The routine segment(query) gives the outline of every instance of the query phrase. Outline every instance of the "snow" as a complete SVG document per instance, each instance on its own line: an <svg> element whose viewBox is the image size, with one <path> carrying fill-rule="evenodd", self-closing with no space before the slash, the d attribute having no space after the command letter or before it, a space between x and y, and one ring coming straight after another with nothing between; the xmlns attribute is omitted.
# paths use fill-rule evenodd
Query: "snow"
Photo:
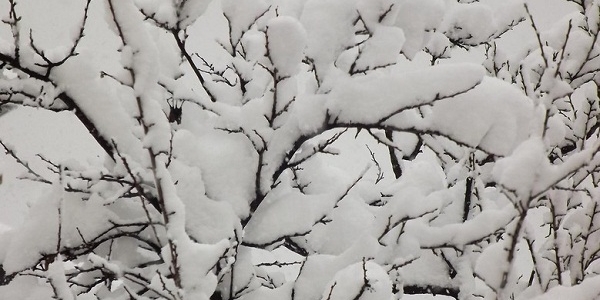
<svg viewBox="0 0 600 300"><path fill-rule="evenodd" d="M400 28L389 26L377 26L369 39L365 43L356 61L356 70L366 70L395 63L405 41L404 31Z"/></svg>
<svg viewBox="0 0 600 300"><path fill-rule="evenodd" d="M299 71L300 64L304 56L304 49L306 45L306 34L302 26L299 21L291 17L276 17L270 20L267 25L267 47L269 52L269 56L274 66L277 71L277 75L281 77L286 77L294 75Z"/></svg>
<svg viewBox="0 0 600 300"><path fill-rule="evenodd" d="M51 290L41 286L38 278L21 276L14 279L10 284L12 285L0 286L0 294L7 299L22 300L51 299L55 296Z"/></svg>
<svg viewBox="0 0 600 300"><path fill-rule="evenodd" d="M250 29L257 19L270 8L265 1L259 0L221 0L222 10L230 25L230 38L232 45L228 46L236 46L246 31ZM232 52L236 51L233 49L228 49Z"/></svg>
<svg viewBox="0 0 600 300"><path fill-rule="evenodd" d="M229 245L228 240L223 240L217 244L209 245L187 242L183 240L177 241L178 257L178 262L181 267L180 272L185 295L191 299L208 299L216 288L218 280L215 275L210 271L222 256Z"/></svg>
<svg viewBox="0 0 600 300"><path fill-rule="evenodd" d="M362 200L355 197L347 197L338 203L337 207L327 217L332 221L326 225L320 226L315 226L307 237L312 248L319 253L336 255L341 253L355 242L355 240L368 233L374 221L374 217L369 211L367 206Z"/></svg>
<svg viewBox="0 0 600 300"><path fill-rule="evenodd" d="M247 31L245 35L241 38L241 43L244 47L246 55L246 59L249 61L258 61L262 59L266 53L266 37L264 33L255 29L250 29L252 30ZM298 39L295 40L298 41Z"/></svg>
<svg viewBox="0 0 600 300"><path fill-rule="evenodd" d="M70 289L64 272L65 268L64 263L60 255L56 257L55 261L51 263L48 267L47 274L48 279L53 288L55 295L57 299L66 300L74 300L75 297Z"/></svg>
<svg viewBox="0 0 600 300"><path fill-rule="evenodd" d="M510 270L509 292L522 291L532 266L521 240L513 265L506 264L506 241L493 242L519 216L503 191L514 190L522 200L543 195L563 217L557 237L536 239L535 248L546 253L556 244L563 258L582 249L586 242L567 243L568 234L581 238L587 231L586 214L597 195L592 180L576 181L600 165L597 137L582 138L597 120L597 88L593 81L568 83L553 75L557 65L552 61L536 87L543 62L533 40L514 57L500 53L499 60L509 59L513 67L504 69L502 79L491 78L479 63L457 63L450 39L470 44L483 43L524 14L520 1L493 5L490 1L397 0L221 1L185 1L139 0L134 3L113 1L126 45L105 31L107 53L93 55L89 49L77 48L81 55L54 69L51 75L59 89L46 91L41 105L53 105L54 95L66 92L94 122L103 136L113 139L142 186L153 194L159 186L166 210L163 216L152 208L147 218L138 200L123 196L131 190L126 182L108 183L103 175L131 181L123 162L110 163L52 160L69 169L68 176L89 175L92 183L68 177L69 186L89 190L91 194L63 192L63 184L56 184L37 201L28 200L30 216L23 221L2 211L0 230L0 258L2 268L11 273L28 267L61 246L76 246L118 222L144 222L149 218L167 223L157 227L162 253L142 248L134 238L120 238L110 245L110 256L102 252L109 246L77 259L85 265L98 266L121 277L126 269L161 258L164 263L138 268L151 282L147 286L197 299L208 299L217 288L226 298L257 299L351 299L362 293L362 299L393 299L392 285L428 283L461 288L461 298L477 293L493 298L493 292L486 284L498 288L503 271ZM218 74L205 78L218 100L215 104L206 100L186 61L182 65L171 36L144 21L137 9L141 6L159 20L189 29L187 49L226 71L226 78L249 80L244 90L217 82ZM560 73L579 67L590 39L579 27L585 23L583 16L570 16L575 24ZM12 296L15 289L27 291L12 298L49 299L47 283L17 276L0 294ZM75 298L65 282L64 270L77 262L60 255L45 274L55 281L63 299ZM552 288L547 297L562 298L567 293L581 297L596 298L596 278L588 276L579 286ZM117 280L109 290L105 285L78 298L126 297L127 280ZM393 135L403 175L396 181L390 168L385 128L397 130ZM175 100L186 99L182 124L169 124L164 112L172 90ZM3 75L18 81L6 81L0 88L38 92L40 85L5 70ZM564 24L542 34L549 55L559 48L566 29ZM0 198L26 185L14 185L15 164L1 164L5 180L0 189ZM528 213L526 235L545 236L550 218L530 220ZM574 139L577 149L551 163L548 153ZM463 222L464 190L468 176L474 180L471 209ZM574 265L559 275L572 280L597 270L597 264L580 271ZM344 127L352 127L323 154L314 154L329 137L344 131ZM379 183L365 143L374 151L386 177ZM306 259L282 247L284 237L308 251ZM417 145L416 133L422 135L424 147L413 161L401 159ZM179 291L168 270L177 258L182 285ZM293 261L293 267L261 266L262 262ZM30 158L39 147L14 144ZM535 285L516 297L535 296L543 291ZM554 277L546 261L538 269L544 278ZM583 191L548 191L558 184L566 189L575 184ZM304 161L295 169L277 173L284 164ZM249 203L265 194L257 211L250 211ZM429 54L449 58L431 67ZM461 54L476 62L481 48ZM282 109L288 103L293 103L274 121L271 109ZM51 44L48 55L58 57L64 51ZM380 146L366 131L362 127L370 127L374 136L386 142ZM522 61L523 76L510 83ZM225 49L214 50L214 39L223 43ZM405 299L430 299L434 297L405 295ZM139 236L155 240L148 228ZM594 21L598 1L587 16ZM0 123L2 138L11 127ZM449 279L450 265L460 273ZM117 79L99 76L105 70ZM528 81L522 92L520 79ZM238 295L228 295L230 285ZM369 34L356 34L364 27ZM547 213L547 206L534 213ZM478 161L471 166L470 154ZM47 166L38 162L36 170ZM74 149L80 144L66 143Z"/></svg>
<svg viewBox="0 0 600 300"><path fill-rule="evenodd" d="M0 256L4 270L9 274L15 272L25 269L36 263L41 257L41 253L51 253L55 252L58 239L57 235L58 231L58 207L62 201L62 189L59 185L55 185L51 191L42 197L44 198L37 202L35 206L31 208L28 217L28 221L18 228L12 231L5 232L1 237L0 244L5 245Z"/></svg>
<svg viewBox="0 0 600 300"><path fill-rule="evenodd" d="M538 180L542 169L547 163L545 156L545 149L543 141L539 138L534 137L524 142L516 148L512 156L499 160L494 168L493 173L494 177L505 187L516 192L523 199L529 199L533 188L533 184Z"/></svg>
<svg viewBox="0 0 600 300"><path fill-rule="evenodd" d="M204 196L205 192L200 169L196 167L191 167L184 165L180 160L176 160L171 163L169 169L175 182L177 182L177 194L185 205L186 217L186 232L194 239L203 243L215 243L233 236L237 217L234 213L230 204L226 202L215 201Z"/></svg>
<svg viewBox="0 0 600 300"><path fill-rule="evenodd" d="M175 151L174 155L183 161L199 168L202 173L202 180L206 186L206 195L214 200L230 203L236 215L242 218L249 213L248 200L252 198L254 190L254 176L253 168L256 164L256 158L252 154L247 141L241 135L233 136L222 131L210 131L196 137L192 133L181 130L176 133L173 141Z"/></svg>
<svg viewBox="0 0 600 300"><path fill-rule="evenodd" d="M478 3L463 4L459 3L451 7L440 26L440 30L444 32L451 40L460 41L471 45L475 44L479 44L485 41L496 32L498 24L496 22L492 9L484 4Z"/></svg>
<svg viewBox="0 0 600 300"><path fill-rule="evenodd" d="M177 21L177 13L175 7L171 1L157 0L136 0L135 5L145 14L153 17L157 22L170 26L174 26Z"/></svg>
<svg viewBox="0 0 600 300"><path fill-rule="evenodd" d="M205 13L208 7L212 0L187 0L180 2L179 13L180 13L179 17L180 29L185 29L192 24L200 17Z"/></svg>
<svg viewBox="0 0 600 300"><path fill-rule="evenodd" d="M330 284L325 290L322 299L341 300L355 298L361 295L360 299L371 300L388 300L392 298L391 283L387 272L380 266L375 263L369 261L356 263L349 266L337 273Z"/></svg>
<svg viewBox="0 0 600 300"><path fill-rule="evenodd" d="M331 93L328 107L331 113L340 123L351 122L373 124L389 118L402 111L419 106L430 105L440 98L469 91L482 82L485 70L479 66L470 64L436 66L420 70L407 72L399 69L390 70L390 74L377 73L359 77L348 78L337 85ZM436 85L436 89L430 89L432 85Z"/></svg>
<svg viewBox="0 0 600 300"><path fill-rule="evenodd" d="M589 28L591 32L598 32L599 28L598 27L600 24L600 5L598 1L594 1L589 4L591 8L587 8L586 13L586 17L588 20Z"/></svg>
<svg viewBox="0 0 600 300"><path fill-rule="evenodd" d="M506 241L501 241L487 247L479 257L476 262L474 272L487 285L496 291L500 287L503 279L503 274L507 271L510 266L506 263L508 254L506 250L509 246Z"/></svg>
<svg viewBox="0 0 600 300"><path fill-rule="evenodd" d="M449 57L450 47L451 47L451 43L447 36L437 31L432 34L430 39L426 46L427 51L433 56L436 57L445 58Z"/></svg>
<svg viewBox="0 0 600 300"><path fill-rule="evenodd" d="M503 81L484 77L484 68L470 64L445 64L410 72L393 72L384 75L379 73L343 80L330 94L327 108L335 121L342 124L362 123L375 124L382 122L399 129L428 131L441 134L459 142L475 147L480 147L490 152L505 155L510 153L515 146L527 136L532 108L529 99ZM409 114L410 108L431 106L432 113L423 119ZM437 89L430 89L433 84ZM493 111L488 107L496 107Z"/></svg>
<svg viewBox="0 0 600 300"><path fill-rule="evenodd" d="M139 146L139 140L129 131L122 129L131 127L132 123L130 116L120 102L121 98L118 94L118 89L104 85L105 81L99 78L100 70L88 63L88 58L78 56L68 60L65 64L54 69L50 77L59 84L59 88L64 91L67 95L76 100L77 105L95 125L101 135L105 137L110 137L119 146L119 150L134 157L140 157Z"/></svg>
<svg viewBox="0 0 600 300"><path fill-rule="evenodd" d="M581 283L577 285L569 287L570 286L557 286L551 289L546 293L542 295L527 299L536 300L564 299L569 299L588 300L597 299L600 294L600 290L598 288L600 281L600 276L596 276L585 280ZM526 298L517 298L520 300Z"/></svg>
<svg viewBox="0 0 600 300"><path fill-rule="evenodd" d="M445 3L441 0L410 0L401 2L396 19L395 25L403 29L406 39L402 51L409 59L413 59L417 53L428 41L428 32L436 29L444 18Z"/></svg>
<svg viewBox="0 0 600 300"><path fill-rule="evenodd" d="M497 79L485 77L480 85L471 91L457 96L450 101L439 101L434 104L431 115L425 118L431 120L430 129L436 130L453 139L471 146L475 146L491 153L502 155L509 155L514 148L527 138L532 131L532 124L533 107L532 102L519 91L513 88L509 84ZM490 107L495 108L490 111Z"/></svg>
<svg viewBox="0 0 600 300"><path fill-rule="evenodd" d="M465 223L450 224L437 227L427 225L421 220L415 220L407 223L405 231L419 240L421 247L434 248L441 246L452 246L460 249L464 246L483 239L493 233L503 229L514 219L514 213L508 205L501 210L491 210L482 212L475 217L464 222Z"/></svg>
<svg viewBox="0 0 600 300"><path fill-rule="evenodd" d="M364 257L373 257L377 250L379 244L373 237L364 237L359 239L349 248L343 253L337 256L319 254L308 256L294 285L294 298L299 300L318 299L322 296L328 284L335 276L337 272L352 264L361 262Z"/></svg>
<svg viewBox="0 0 600 300"><path fill-rule="evenodd" d="M252 300L275 299L288 299L291 297L293 285L293 282L289 282L285 284L276 288L268 288L263 286L259 288L249 295L242 298L245 300Z"/></svg>
<svg viewBox="0 0 600 300"><path fill-rule="evenodd" d="M295 236L309 232L313 225L326 215L328 211L332 209L336 200L334 195L305 195L294 189L280 188L270 192L245 228L245 234L244 239L246 243L260 245L271 244L285 236Z"/></svg>
<svg viewBox="0 0 600 300"><path fill-rule="evenodd" d="M305 3L300 20L306 31L308 40L307 44L306 55L315 61L316 71L323 80L330 71L336 58L349 46L354 44L354 30L352 22L356 17L356 12L353 0L310 0Z"/></svg>

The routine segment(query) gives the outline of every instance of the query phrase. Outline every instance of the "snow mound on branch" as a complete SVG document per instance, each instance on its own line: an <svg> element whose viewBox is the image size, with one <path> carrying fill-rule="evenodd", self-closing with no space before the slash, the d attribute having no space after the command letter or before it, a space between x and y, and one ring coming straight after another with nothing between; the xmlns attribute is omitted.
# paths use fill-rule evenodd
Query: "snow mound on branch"
<svg viewBox="0 0 600 300"><path fill-rule="evenodd" d="M427 44L429 32L438 27L444 15L445 5L443 0L410 0L403 2L400 6L395 25L403 30L406 36L406 40L402 52L411 60L421 50L423 46Z"/></svg>
<svg viewBox="0 0 600 300"><path fill-rule="evenodd" d="M158 22L170 26L175 26L177 17L176 14L176 9L171 1L159 0L136 0L135 3L142 13L146 15L151 16Z"/></svg>
<svg viewBox="0 0 600 300"><path fill-rule="evenodd" d="M348 248L359 238L363 235L369 234L369 230L375 219L367 206L361 198L348 196L339 202L337 207L327 217L332 220L326 225L320 225L315 226L307 238L311 245L311 247L319 253L336 255L341 253Z"/></svg>
<svg viewBox="0 0 600 300"><path fill-rule="evenodd" d="M327 285L331 282L338 272L350 265L361 262L364 257L376 257L381 246L375 238L371 236L363 236L356 240L354 244L341 254L337 256L318 254L308 256L294 285L295 299L300 300L319 299L325 292ZM362 277L362 269L360 273Z"/></svg>
<svg viewBox="0 0 600 300"><path fill-rule="evenodd" d="M353 264L338 272L323 294L323 299L339 300L356 299L360 294L360 299L367 300L387 300L392 299L392 285L389 277L387 273L382 267L375 263L370 261L366 262L362 262Z"/></svg>
<svg viewBox="0 0 600 300"><path fill-rule="evenodd" d="M292 290L293 286L293 282L290 282L276 288L269 288L262 286L248 295L244 295L243 300L258 300L273 299L282 300L287 299L291 299Z"/></svg>
<svg viewBox="0 0 600 300"><path fill-rule="evenodd" d="M513 155L499 160L495 166L492 173L496 180L508 189L513 190L524 199L528 199L532 190L534 185L541 175L540 170L544 167L549 167L549 163L545 155L545 146L541 138L532 138L524 142L514 151Z"/></svg>
<svg viewBox="0 0 600 300"><path fill-rule="evenodd" d="M347 78L335 87L330 94L329 111L340 123L352 123L375 124L388 119L396 113L416 107L426 105L430 105L442 97L464 92L471 90L483 80L485 70L480 66L473 64L457 64L453 65L442 65L409 72L396 68L389 74L375 73L360 77Z"/></svg>
<svg viewBox="0 0 600 300"><path fill-rule="evenodd" d="M485 71L482 66L471 64L449 64L425 68L420 70L409 72L398 69L391 70L390 73L376 72L360 77L346 78L330 92L327 106L335 123L344 125L361 124L368 124L389 126L399 130L422 132L443 136L458 143L484 150L497 155L507 155L522 141L529 137L531 117L533 113L533 106L530 100L517 89L502 81L484 76ZM417 107L423 108L426 113L419 115L410 110Z"/></svg>
<svg viewBox="0 0 600 300"><path fill-rule="evenodd" d="M180 28L184 29L185 28L193 24L198 18L204 14L212 0L179 0L181 7L179 11L183 14L179 16L180 20Z"/></svg>
<svg viewBox="0 0 600 300"><path fill-rule="evenodd" d="M99 75L101 71L101 67L92 65L89 62L90 57L77 56L69 59L64 64L53 69L51 75L51 79L58 84L59 88L76 101L76 104L98 129L100 135L106 138L110 137L119 147L119 151L134 157L141 157L143 156L139 139L135 137L131 131L122 129L132 127L132 119L129 112L124 108L127 104L122 101L123 96L119 96L117 87L107 87L105 79L100 79Z"/></svg>
<svg viewBox="0 0 600 300"><path fill-rule="evenodd" d="M372 35L365 43L365 45L356 62L355 72L356 71L368 70L377 67L381 67L393 64L395 63L405 41L404 31L400 28L387 26L379 26L374 31Z"/></svg>
<svg viewBox="0 0 600 300"><path fill-rule="evenodd" d="M243 136L230 135L226 132L213 130L202 134L198 138L188 131L180 130L175 134L173 142L175 156L192 166L198 167L202 173L198 181L188 184L205 184L206 194L210 199L230 203L235 213L242 218L248 215L248 203L254 193L254 175L253 168L256 164L256 159L251 152L250 147ZM197 195L183 195L184 201L195 208L206 204L190 203L194 201L201 201ZM215 209L221 210L226 208L207 204ZM211 234L203 234L207 238Z"/></svg>
<svg viewBox="0 0 600 300"><path fill-rule="evenodd" d="M159 0L136 0L135 4L145 15L152 16L157 22L162 23L171 27L179 26L180 29L184 29L196 21L196 19L204 13L212 0L179 0L175 1Z"/></svg>
<svg viewBox="0 0 600 300"><path fill-rule="evenodd" d="M300 64L304 56L304 49L306 46L306 34L302 26L299 21L291 17L276 17L268 22L267 28L268 48L270 58L280 77L292 76L298 72Z"/></svg>
<svg viewBox="0 0 600 300"><path fill-rule="evenodd" d="M205 196L204 182L202 181L201 172L199 167L191 167L183 163L179 160L173 160L169 168L175 182L177 182L177 194L185 205L186 217L186 231L193 239L203 243L215 243L233 236L235 225L238 219L229 203L212 200Z"/></svg>
<svg viewBox="0 0 600 300"><path fill-rule="evenodd" d="M478 3L470 3L468 4L457 4L451 8L450 12L446 16L441 24L440 29L452 40L461 41L470 44L476 45L487 41L496 31L498 27L492 9L486 5Z"/></svg>
<svg viewBox="0 0 600 300"><path fill-rule="evenodd" d="M534 113L533 102L520 91L507 83L495 78L485 77L480 85L467 93L455 97L447 101L439 101L432 108L433 113L427 118L430 122L429 128L453 139L473 147L475 146L494 154L507 155L511 153L513 149L528 137L532 130L531 117Z"/></svg>
<svg viewBox="0 0 600 300"><path fill-rule="evenodd" d="M178 258L178 263L183 266L180 270L181 282L188 299L204 299L208 300L210 296L216 289L218 281L217 277L211 270L225 252L229 245L228 240L223 240L218 243L213 245L201 244L195 243L189 240L177 240Z"/></svg>
<svg viewBox="0 0 600 300"><path fill-rule="evenodd" d="M503 240L486 248L478 259L475 265L475 273L480 278L489 286L497 289L501 286L504 274L507 272L510 267L507 263L508 259L508 253L506 250L509 246L507 242Z"/></svg>
<svg viewBox="0 0 600 300"><path fill-rule="evenodd" d="M314 224L322 218L333 208L335 197L329 194L317 195L306 195L297 190L293 189L280 188L274 190L268 194L245 228L245 232L244 241L249 244L255 244L259 245L270 244L285 236L295 236L308 233Z"/></svg>
<svg viewBox="0 0 600 300"><path fill-rule="evenodd" d="M354 44L354 27L353 22L356 18L356 12L355 1L339 0L311 0L306 2L300 20L307 32L308 42L306 53L308 57L314 60L317 71L322 78L338 56L349 46Z"/></svg>
<svg viewBox="0 0 600 300"><path fill-rule="evenodd" d="M566 299L589 300L593 300L597 299L600 294L600 276L595 276L585 280L579 284L574 286L569 287L565 286L558 286L554 287L544 294L533 298L528 299L535 300L543 300ZM524 296L523 298L517 298L520 300L525 300Z"/></svg>
<svg viewBox="0 0 600 300"><path fill-rule="evenodd" d="M244 34L258 19L262 15L269 9L269 5L265 1L259 0L222 0L222 10L230 25L230 38L233 45L235 47ZM233 51L235 50L231 49L229 50Z"/></svg>
<svg viewBox="0 0 600 300"><path fill-rule="evenodd" d="M22 226L15 228L0 235L0 242L3 246L0 250L0 260L6 272L11 273L28 268L36 264L38 260L42 258L42 253L55 253L59 242L61 247L76 245L82 242L82 238L95 236L111 227L110 221L116 217L104 207L103 198L92 196L89 200L84 202L71 193L65 193L60 185L55 184L50 192L44 195L32 208L28 217L29 221L24 222ZM60 241L58 235L60 226L61 232Z"/></svg>

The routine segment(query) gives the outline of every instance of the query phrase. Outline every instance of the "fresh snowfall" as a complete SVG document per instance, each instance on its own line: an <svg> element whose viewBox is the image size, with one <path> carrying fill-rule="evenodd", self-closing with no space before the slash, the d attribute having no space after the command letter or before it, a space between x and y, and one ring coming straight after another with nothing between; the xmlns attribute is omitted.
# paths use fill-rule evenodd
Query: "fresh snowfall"
<svg viewBox="0 0 600 300"><path fill-rule="evenodd" d="M0 300L152 300L513 300L600 300L600 0L0 0Z"/></svg>

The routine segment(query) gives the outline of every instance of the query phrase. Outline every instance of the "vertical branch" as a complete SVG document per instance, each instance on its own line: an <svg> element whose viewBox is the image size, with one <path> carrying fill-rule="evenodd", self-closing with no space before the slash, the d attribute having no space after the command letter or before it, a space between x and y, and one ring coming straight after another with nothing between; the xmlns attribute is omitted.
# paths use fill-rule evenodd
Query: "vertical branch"
<svg viewBox="0 0 600 300"><path fill-rule="evenodd" d="M554 76L556 77L557 76L561 73L560 72L561 65L564 59L564 55L566 51L566 47L569 39L572 28L572 20L569 20L568 25L568 27L564 42L562 47L561 50L560 56L558 60L557 68L556 68Z"/></svg>
<svg viewBox="0 0 600 300"><path fill-rule="evenodd" d="M509 248L507 249L508 253L507 260L508 267L507 270L503 271L502 278L499 291L503 293L506 288L516 254L520 235L526 218L528 213L528 209L529 205L533 199L531 197L527 200L526 204L514 203L518 213L519 214L516 223L514 230L509 234L510 240Z"/></svg>
<svg viewBox="0 0 600 300"><path fill-rule="evenodd" d="M392 170L394 173L396 179L400 178L402 175L402 171L398 158L395 153L395 148L391 146L387 146L389 152L390 160L392 166ZM385 135L387 139L391 142L393 142L393 131L389 129L385 129Z"/></svg>
<svg viewBox="0 0 600 300"><path fill-rule="evenodd" d="M539 31L536 25L530 12L527 4L524 4L525 9L528 16L530 20L535 33L539 48L540 48L542 58L544 62L544 66L548 69L548 61L545 53L543 44L541 40L541 35L540 37Z"/></svg>
<svg viewBox="0 0 600 300"><path fill-rule="evenodd" d="M542 281L541 276L539 270L539 262L536 255L536 251L534 251L533 246L534 241L530 239L530 238L526 236L525 238L532 261L533 267L531 275L528 284L530 287L533 283L533 279L535 278L539 286L542 287Z"/></svg>
<svg viewBox="0 0 600 300"><path fill-rule="evenodd" d="M9 14L10 21L3 21L4 23L9 25L11 29L12 34L14 41L14 58L16 62L20 63L20 29L19 22L22 18L16 14L16 7L17 3L13 0L9 0L10 9Z"/></svg>
<svg viewBox="0 0 600 300"><path fill-rule="evenodd" d="M557 274L557 281L559 285L562 285L562 276L563 270L562 265L562 261L560 257L558 234L560 223L559 217L556 211L556 207L552 201L552 199L548 199L549 204L548 207L551 213L552 219L550 222L550 228L552 232L553 246L554 257L552 259L555 265Z"/></svg>
<svg viewBox="0 0 600 300"><path fill-rule="evenodd" d="M236 266L235 262L231 265L230 277L229 294L229 300L233 300L236 293L235 290L235 286L234 282L235 278L235 266ZM235 236L236 243L235 247L234 252L235 250L234 257L234 261L236 261L238 256L239 247L241 243L240 238L237 233L236 229Z"/></svg>
<svg viewBox="0 0 600 300"><path fill-rule="evenodd" d="M157 159L158 152L151 146L147 146L147 150L150 161L150 167L155 183L159 205L162 215L164 224L168 227L170 223L170 217L171 213L166 206L166 196L164 192L164 178L158 174L159 163ZM168 245L171 259L170 270L176 287L181 291L182 285L180 267L178 260L178 253L176 244L173 236L168 236ZM135 98L139 116L138 121L142 127L144 136L148 136L150 127L155 125L147 120L141 95L136 95ZM113 1L117 0L108 0L108 4L111 15L119 33L119 37L123 45L128 45L127 40L116 13ZM136 72L129 66L125 66L131 77L132 81L131 88L134 88L136 80Z"/></svg>
<svg viewBox="0 0 600 300"><path fill-rule="evenodd" d="M595 223L594 222L595 217L599 214L598 207L598 202L594 201L589 215L585 214L590 218L587 229L583 238L583 242L584 244L579 255L580 264L580 268L581 278L575 281L582 281L585 276L585 272L590 263L595 259L592 255L587 262L586 260L586 252L591 248L589 244L589 236L598 229L594 227ZM594 246L598 247L597 245Z"/></svg>
<svg viewBox="0 0 600 300"><path fill-rule="evenodd" d="M365 145L370 154L371 158L371 160L375 165L377 169L377 175L376 179L375 184L379 183L380 181L384 179L384 177L382 169L380 164L377 160L374 153L370 148L368 145Z"/></svg>
<svg viewBox="0 0 600 300"><path fill-rule="evenodd" d="M183 55L201 84L207 94L212 102L216 102L217 100L216 96L211 92L207 85L206 81L202 75L199 68L197 66L190 55L185 48L185 39L180 38L179 35L180 30L176 29L172 29L171 34L174 38L181 53Z"/></svg>
<svg viewBox="0 0 600 300"><path fill-rule="evenodd" d="M473 180L474 182L473 174L475 166L475 159L474 154L475 153L471 152L469 158L469 163L468 168L470 172L466 180L465 187L465 192L463 208L463 222L468 219L471 205L471 199L473 192Z"/></svg>

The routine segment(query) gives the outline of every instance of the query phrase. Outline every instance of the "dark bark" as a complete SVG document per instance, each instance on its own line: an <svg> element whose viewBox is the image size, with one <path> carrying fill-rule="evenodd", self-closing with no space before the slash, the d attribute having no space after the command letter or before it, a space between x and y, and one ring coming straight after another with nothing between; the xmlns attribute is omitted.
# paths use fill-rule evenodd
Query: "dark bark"
<svg viewBox="0 0 600 300"><path fill-rule="evenodd" d="M391 163L394 174L396 179L400 178L402 175L402 170L400 166L399 161L395 153L395 148L391 146L388 146L388 149ZM389 141L393 142L393 131L389 129L388 128L385 132L386 137Z"/></svg>
<svg viewBox="0 0 600 300"><path fill-rule="evenodd" d="M64 102L71 111L73 111L76 116L86 128L91 135L110 157L114 159L114 152L110 142L99 133L96 127L86 114L79 107L76 103L75 100L65 93L61 93L57 98ZM53 83L49 76L40 74L26 67L22 66L18 60L4 54L0 53L0 61L6 63L28 75L30 77L41 81Z"/></svg>
<svg viewBox="0 0 600 300"><path fill-rule="evenodd" d="M466 180L465 189L465 194L463 212L463 221L466 221L468 218L471 204L472 190L473 182L473 178L469 176Z"/></svg>
<svg viewBox="0 0 600 300"><path fill-rule="evenodd" d="M114 160L114 150L111 144L107 139L103 137L94 124L82 110L77 105L73 98L64 93L62 93L57 97L64 102L80 121L96 141L113 160Z"/></svg>
<svg viewBox="0 0 600 300"><path fill-rule="evenodd" d="M458 299L459 294L459 290L456 288L450 288L437 286L425 285L427 286L413 285L404 286L404 294L431 294L435 296L438 295L442 295L452 297Z"/></svg>
<svg viewBox="0 0 600 300"><path fill-rule="evenodd" d="M0 286L6 285L11 282L14 277L14 274L6 274L5 270L4 270L2 265L0 265Z"/></svg>

